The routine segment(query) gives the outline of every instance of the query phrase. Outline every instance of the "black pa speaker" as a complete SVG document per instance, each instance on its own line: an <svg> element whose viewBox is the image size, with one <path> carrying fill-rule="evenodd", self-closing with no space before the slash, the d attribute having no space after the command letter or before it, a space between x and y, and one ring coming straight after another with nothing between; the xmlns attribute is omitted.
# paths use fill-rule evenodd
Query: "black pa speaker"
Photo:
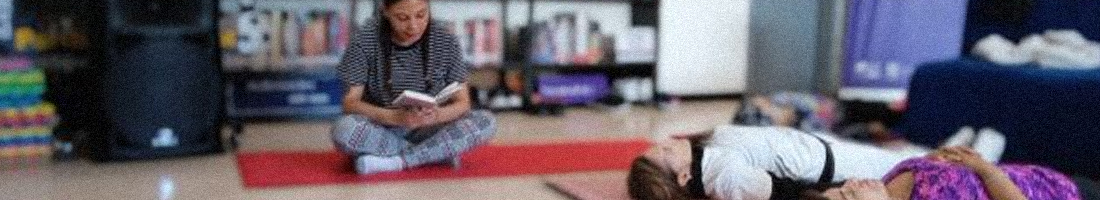
<svg viewBox="0 0 1100 200"><path fill-rule="evenodd" d="M91 144L87 145L93 159L103 161L145 159L222 152L220 129L224 115L224 83L221 72L216 23L217 2L213 0L105 0L102 9L104 26L97 42L100 54L97 61L100 72L98 85L99 103L102 113L98 130L88 136Z"/></svg>

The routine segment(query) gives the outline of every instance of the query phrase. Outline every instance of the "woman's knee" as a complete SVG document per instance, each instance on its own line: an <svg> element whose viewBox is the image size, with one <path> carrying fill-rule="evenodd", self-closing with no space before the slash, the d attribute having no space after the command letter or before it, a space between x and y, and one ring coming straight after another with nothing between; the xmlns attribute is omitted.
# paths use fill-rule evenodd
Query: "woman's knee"
<svg viewBox="0 0 1100 200"><path fill-rule="evenodd" d="M480 129L485 130L495 131L497 124L496 118L491 112L482 110L477 110L471 112L469 116L475 123Z"/></svg>
<svg viewBox="0 0 1100 200"><path fill-rule="evenodd" d="M335 121L333 125L332 132L334 135L339 134L344 134L354 129L358 126L365 121L361 116L357 115L343 115Z"/></svg>
<svg viewBox="0 0 1100 200"><path fill-rule="evenodd" d="M478 134L482 141L489 138L496 133L497 125L497 120L491 112L482 110L472 111L468 117L472 120L474 125L477 130L475 133Z"/></svg>
<svg viewBox="0 0 1100 200"><path fill-rule="evenodd" d="M368 119L361 115L348 114L350 115L345 115L336 120L331 130L331 135L333 139L338 141L343 140L347 140L355 134L362 134L365 132L371 132L365 130L368 129L377 128L372 121Z"/></svg>

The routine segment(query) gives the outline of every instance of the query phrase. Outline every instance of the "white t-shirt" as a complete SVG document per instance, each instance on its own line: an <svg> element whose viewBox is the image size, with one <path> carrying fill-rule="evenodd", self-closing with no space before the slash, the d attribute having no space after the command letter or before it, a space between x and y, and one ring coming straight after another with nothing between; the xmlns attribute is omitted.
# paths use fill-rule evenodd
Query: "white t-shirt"
<svg viewBox="0 0 1100 200"><path fill-rule="evenodd" d="M716 128L710 142L706 145L701 163L703 185L709 197L720 199L769 199L772 187L769 171L777 176L813 182L818 180L824 167L826 154L825 147L814 135L821 137L829 143L834 153L834 181L856 178L879 179L896 164L910 157L922 154L905 154L888 151L875 147L837 139L827 134L817 134L811 135L794 129L782 127L755 127L722 125Z"/></svg>

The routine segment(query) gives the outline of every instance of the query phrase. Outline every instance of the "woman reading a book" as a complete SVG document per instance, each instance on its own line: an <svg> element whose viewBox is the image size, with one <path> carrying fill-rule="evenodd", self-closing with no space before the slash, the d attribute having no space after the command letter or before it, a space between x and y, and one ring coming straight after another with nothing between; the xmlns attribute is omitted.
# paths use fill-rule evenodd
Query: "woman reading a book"
<svg viewBox="0 0 1100 200"><path fill-rule="evenodd" d="M358 173L363 174L401 170L432 163L455 162L460 154L490 139L496 128L495 119L488 111L471 111L470 95L466 81L470 67L463 61L455 36L446 32L441 26L431 20L428 0L384 0L380 6L381 16L375 21L369 22L356 33L338 67L339 77L346 87L342 103L345 115L335 123L331 133L336 148L353 157L355 169ZM411 98L410 93L423 93L418 96L438 96L441 102L428 101L421 98ZM444 92L445 88L454 88L453 92Z"/></svg>

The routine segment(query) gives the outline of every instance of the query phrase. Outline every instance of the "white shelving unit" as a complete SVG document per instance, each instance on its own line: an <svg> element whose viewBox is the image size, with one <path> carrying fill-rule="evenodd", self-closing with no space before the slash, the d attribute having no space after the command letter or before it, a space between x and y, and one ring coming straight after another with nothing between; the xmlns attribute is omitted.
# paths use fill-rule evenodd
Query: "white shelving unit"
<svg viewBox="0 0 1100 200"><path fill-rule="evenodd" d="M243 133L245 121L264 120L309 119L328 119L338 116L342 111L340 100L343 94L335 67L339 64L343 50L327 46L343 38L336 39L326 39L327 52L319 55L310 55L286 53L280 56L272 56L261 54L244 54L232 48L223 50L222 64L226 83L226 116L233 131L231 138L233 145L237 146L237 136ZM313 11L324 11L334 13L328 20L338 20L334 22L327 22L326 29L345 23L346 29L339 29L349 36L354 33L359 14L357 7L362 1L350 0L255 0L254 11L285 11L290 16L301 16ZM219 10L224 16L235 17L241 7L240 0L221 0ZM228 18L219 19L219 27L223 27L223 33L235 31L237 19ZM287 24L285 30L299 31ZM326 38L335 36L325 30ZM268 43L271 47L282 48Z"/></svg>

